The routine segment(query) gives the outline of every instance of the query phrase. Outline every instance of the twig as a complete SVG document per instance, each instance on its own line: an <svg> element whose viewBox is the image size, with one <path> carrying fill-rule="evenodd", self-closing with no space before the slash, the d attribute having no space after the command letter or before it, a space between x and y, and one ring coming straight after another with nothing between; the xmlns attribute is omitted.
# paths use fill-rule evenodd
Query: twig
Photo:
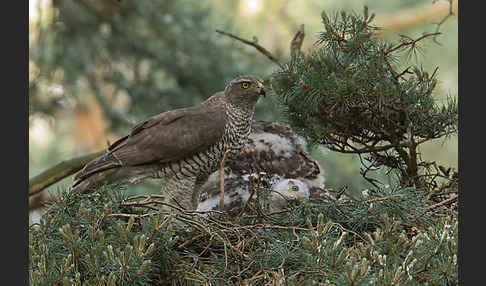
<svg viewBox="0 0 486 286"><path fill-rule="evenodd" d="M413 73L409 71L410 67L407 67L404 71L397 75L396 75L395 79L397 79L397 80L401 77L406 74L411 74ZM435 75L435 72L434 73Z"/></svg>
<svg viewBox="0 0 486 286"><path fill-rule="evenodd" d="M435 36L436 36L442 33L438 32L434 32L436 33L425 33L420 37L416 39L412 39L406 36L401 36L404 38L406 38L410 40L406 42L403 42L400 44L394 47L389 48L389 49L384 52L384 55L387 55L405 46L409 46L412 45L412 47L415 47L416 43L428 37Z"/></svg>
<svg viewBox="0 0 486 286"><path fill-rule="evenodd" d="M430 210L443 205L449 204L458 199L458 194L457 194L445 200L435 204L428 207L427 206L427 210Z"/></svg>
<svg viewBox="0 0 486 286"><path fill-rule="evenodd" d="M242 229L248 230L251 229L277 229L294 230L298 230L309 231L309 228L306 228L291 226L271 225L258 224L254 225L249 225L236 227L234 228L235 230Z"/></svg>
<svg viewBox="0 0 486 286"><path fill-rule="evenodd" d="M219 173L220 175L220 211L223 212L224 212L224 168L225 162L229 153L231 149L227 149L224 154L222 159Z"/></svg>
<svg viewBox="0 0 486 286"><path fill-rule="evenodd" d="M342 187L341 188L337 193L336 196L336 202L339 201L340 197L347 191L348 187L346 185Z"/></svg>
<svg viewBox="0 0 486 286"><path fill-rule="evenodd" d="M141 218L153 215L151 213L141 214L135 214L117 213L111 213L113 214L109 214L108 217L123 217L128 218L132 217L140 219Z"/></svg>
<svg viewBox="0 0 486 286"><path fill-rule="evenodd" d="M284 69L284 67L276 57L270 52L263 47L259 45L258 45L256 41L252 41L246 40L230 33L217 29L216 28L216 32L225 35L242 42L255 48L276 64L282 69Z"/></svg>
<svg viewBox="0 0 486 286"><path fill-rule="evenodd" d="M439 32L441 27L447 19L451 18L450 17L455 15L453 11L453 0L447 0L449 3L449 11L447 15L443 18L442 19L439 23L437 23L436 31L434 32ZM433 39L434 42L440 45L440 43L436 40L437 36L434 36ZM433 3L437 2L437 0L435 1L433 1Z"/></svg>
<svg viewBox="0 0 486 286"><path fill-rule="evenodd" d="M237 216L239 217L240 216L245 212L248 206L248 205L256 191L256 188L252 188L251 191L249 198L247 200L244 205L242 209Z"/></svg>
<svg viewBox="0 0 486 286"><path fill-rule="evenodd" d="M407 147L408 143L406 144L390 144L382 146L373 147L369 147L367 149L366 147L360 148L354 147L351 145L347 144L348 150L345 145L342 149L336 148L332 146L328 146L326 147L332 151L343 153L359 154L366 153L378 152L385 151L389 149L403 147Z"/></svg>
<svg viewBox="0 0 486 286"><path fill-rule="evenodd" d="M364 201L362 202L366 204L367 203L382 201L383 201L394 198L394 196L393 195L389 195L389 196L377 198Z"/></svg>
<svg viewBox="0 0 486 286"><path fill-rule="evenodd" d="M211 210L206 211L186 210L182 208L164 201L157 200L153 200L150 198L160 198L164 196L151 194L146 196L142 195L128 198L124 201L118 204L119 207L128 207L126 206L135 207L141 207L152 208L148 205L152 204L165 206L178 211L183 214L189 215L198 214L224 214L219 211ZM137 198L147 198L143 200L131 202L126 202L129 200L135 199ZM161 210L156 210L159 211Z"/></svg>
<svg viewBox="0 0 486 286"><path fill-rule="evenodd" d="M93 159L103 154L105 150L86 155L68 160L62 162L48 169L34 177L29 180L29 197L42 191L46 188L55 183L75 173L80 170L83 166Z"/></svg>
<svg viewBox="0 0 486 286"><path fill-rule="evenodd" d="M187 245L207 235L207 233L202 233L198 235L193 237L190 239L189 239L178 246L176 247L180 249L181 249L185 247Z"/></svg>
<svg viewBox="0 0 486 286"><path fill-rule="evenodd" d="M375 183L379 181L365 175L370 171L371 171L374 166L373 162L372 161L370 165L365 165L367 164L363 161L362 154L358 154L358 156L363 167L365 168L360 168L360 173L365 180L366 180L376 188L379 189L381 188ZM375 170L380 168L377 167Z"/></svg>

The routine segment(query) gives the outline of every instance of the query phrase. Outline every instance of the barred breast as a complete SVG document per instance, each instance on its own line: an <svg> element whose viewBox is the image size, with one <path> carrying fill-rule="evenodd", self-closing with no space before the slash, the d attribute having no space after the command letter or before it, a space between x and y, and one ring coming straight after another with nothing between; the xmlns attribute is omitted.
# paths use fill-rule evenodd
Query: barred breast
<svg viewBox="0 0 486 286"><path fill-rule="evenodd" d="M183 179L182 176L190 177L199 176L203 174L208 176L219 168L222 159L226 150L230 149L231 154L238 154L241 149L245 146L248 137L251 131L251 124L253 116L253 111L246 112L236 108L233 108L229 105L226 112L227 120L223 136L218 142L203 152L198 153L179 161L167 164L157 172L155 177L159 178L173 176L179 179Z"/></svg>

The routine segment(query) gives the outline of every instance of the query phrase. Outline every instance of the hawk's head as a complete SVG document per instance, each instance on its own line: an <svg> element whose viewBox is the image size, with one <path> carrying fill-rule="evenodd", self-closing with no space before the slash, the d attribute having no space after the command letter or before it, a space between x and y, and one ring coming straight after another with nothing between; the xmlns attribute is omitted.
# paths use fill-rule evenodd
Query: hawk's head
<svg viewBox="0 0 486 286"><path fill-rule="evenodd" d="M265 96L265 92L262 79L255 76L246 75L244 76L239 76L229 82L224 91L225 96L230 103L237 106L253 108L257 102L260 96Z"/></svg>
<svg viewBox="0 0 486 286"><path fill-rule="evenodd" d="M283 198L286 200L290 200L305 201L309 199L309 187L305 183L300 180L294 179L283 179L276 184L272 189L279 194L274 194L279 198Z"/></svg>

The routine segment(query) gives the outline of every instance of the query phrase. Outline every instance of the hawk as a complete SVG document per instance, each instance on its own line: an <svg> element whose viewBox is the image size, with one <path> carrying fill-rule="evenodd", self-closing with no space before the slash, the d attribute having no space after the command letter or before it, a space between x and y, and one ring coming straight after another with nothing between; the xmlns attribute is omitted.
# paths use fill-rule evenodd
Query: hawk
<svg viewBox="0 0 486 286"><path fill-rule="evenodd" d="M72 187L72 191L81 191L104 181L127 180L134 182L147 178L163 179L161 193L167 196L167 200L176 203L181 207L187 209L196 209L199 197L199 190L210 174L218 169L221 161L226 150L230 149L231 153L236 153L244 147L250 132L255 106L261 96L265 96L263 82L260 78L253 76L239 76L229 82L223 91L216 93L200 104L196 106L168 111L149 118L134 126L130 133L111 144L105 154L91 161L75 175Z"/></svg>
<svg viewBox="0 0 486 286"><path fill-rule="evenodd" d="M241 151L235 154L230 154L227 159L224 172L224 209L231 215L237 214L248 199L253 191L259 188L266 188L272 190L269 199L270 209L276 210L285 207L288 200L306 201L312 195L327 197L324 188L325 178L324 173L318 162L311 157L307 149L307 142L289 127L275 122L259 121L252 121L252 131L247 139L247 143ZM201 188L201 197L198 207L199 211L219 210L220 188L219 172L214 172Z"/></svg>
<svg viewBox="0 0 486 286"><path fill-rule="evenodd" d="M236 216L242 211L243 207L250 198L256 199L257 195L256 192L261 192L264 188L270 192L260 202L271 211L278 211L288 206L289 202L295 202L299 203L307 201L311 195L310 190L310 186L300 179L288 179L275 175L269 178L265 176L259 176L255 174L239 176L234 173L225 176L224 210L231 216ZM201 190L201 197L196 211L204 212L213 211L219 211L220 198L219 177L215 175L211 175L206 184L204 184Z"/></svg>

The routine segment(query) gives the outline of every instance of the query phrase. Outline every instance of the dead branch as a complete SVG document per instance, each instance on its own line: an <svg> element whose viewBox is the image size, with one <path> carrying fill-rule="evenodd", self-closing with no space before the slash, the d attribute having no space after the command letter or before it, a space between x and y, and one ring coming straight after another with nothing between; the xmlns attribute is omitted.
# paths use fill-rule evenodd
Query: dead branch
<svg viewBox="0 0 486 286"><path fill-rule="evenodd" d="M438 24L437 22L436 32L440 32L439 31L441 27L450 17L455 15L453 11L454 7L453 2L455 1L453 0L447 0L449 3L449 10L448 14L444 17L442 19ZM441 44L436 40L436 36L434 36L433 40L438 44ZM457 11L457 0L455 4L455 8ZM435 0L433 3L437 2L437 0Z"/></svg>
<svg viewBox="0 0 486 286"><path fill-rule="evenodd" d="M32 211L42 207L47 203L53 202L57 200L57 196L46 192L37 195L31 196L29 198L29 211Z"/></svg>
<svg viewBox="0 0 486 286"><path fill-rule="evenodd" d="M301 52L301 48L305 35L304 28L304 24L301 24L301 25L296 33L293 38L290 45L290 54L292 58L296 56Z"/></svg>
<svg viewBox="0 0 486 286"><path fill-rule="evenodd" d="M242 42L255 48L276 64L281 68L284 69L284 67L280 62L273 54L263 47L258 44L257 45L257 41L250 41L239 37L230 33L217 29L216 32L225 35Z"/></svg>
<svg viewBox="0 0 486 286"><path fill-rule="evenodd" d="M86 164L93 159L103 154L105 150L85 155L61 162L30 179L29 180L29 197L42 191L46 188L55 183L75 173L81 169Z"/></svg>

